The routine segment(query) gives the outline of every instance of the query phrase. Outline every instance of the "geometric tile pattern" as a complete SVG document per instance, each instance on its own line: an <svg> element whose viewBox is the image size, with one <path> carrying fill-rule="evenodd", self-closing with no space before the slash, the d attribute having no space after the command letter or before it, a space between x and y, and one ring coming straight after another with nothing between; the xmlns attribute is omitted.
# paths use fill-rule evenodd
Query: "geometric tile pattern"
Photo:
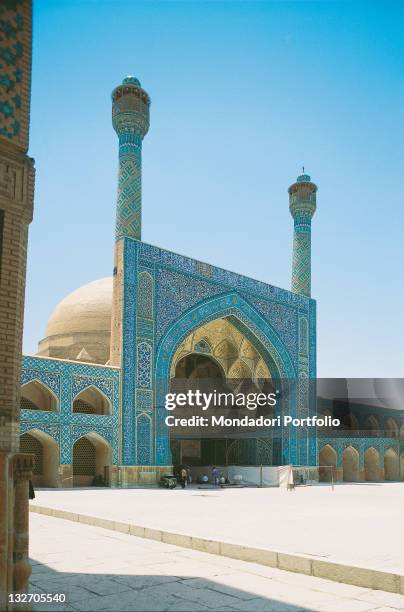
<svg viewBox="0 0 404 612"><path fill-rule="evenodd" d="M153 279L149 272L143 271L138 274L138 316L147 319L153 318Z"/></svg>
<svg viewBox="0 0 404 612"><path fill-rule="evenodd" d="M307 218L307 224L297 223L295 218L295 226L293 247L292 282L292 291L309 296L311 292L311 219Z"/></svg>
<svg viewBox="0 0 404 612"><path fill-rule="evenodd" d="M24 0L0 0L0 137L10 142L24 152L28 151L31 77L32 23L32 3ZM14 167L11 166L7 182L18 182ZM7 189L12 186L6 184ZM0 175L0 184L2 179Z"/></svg>
<svg viewBox="0 0 404 612"><path fill-rule="evenodd" d="M90 386L94 386L100 391L112 402L113 400L113 379L109 378L89 376L79 375L74 375L72 378L72 397L74 398L82 391Z"/></svg>
<svg viewBox="0 0 404 612"><path fill-rule="evenodd" d="M151 374L152 364L152 348L150 344L143 341L138 343L137 350L137 386L141 388L151 388L151 380L152 372Z"/></svg>
<svg viewBox="0 0 404 612"><path fill-rule="evenodd" d="M307 296L311 296L311 221L316 209L316 198L317 186L311 182L311 177L303 172L297 178L296 182L289 187L289 208L294 221L293 261L292 266L292 291Z"/></svg>
<svg viewBox="0 0 404 612"><path fill-rule="evenodd" d="M119 173L117 206L116 229L116 238L118 239L124 236L135 238L140 240L141 236L141 152L142 140L140 136L136 134L125 134L119 136Z"/></svg>
<svg viewBox="0 0 404 612"><path fill-rule="evenodd" d="M151 436L151 417L145 414L140 414L137 418L137 425L136 429L137 433L137 465L150 465L152 458L151 453L153 446Z"/></svg>
<svg viewBox="0 0 404 612"><path fill-rule="evenodd" d="M60 390L61 380L59 372L53 372L45 370L40 369L24 368L21 372L21 385L26 384L36 379L47 386L54 394L58 399L60 396Z"/></svg>
<svg viewBox="0 0 404 612"><path fill-rule="evenodd" d="M315 302L306 296L295 294L243 276L125 237L123 250L124 296L122 377L122 394L123 462L132 465L146 457L142 431L155 442L149 444L148 465L167 465L171 462L168 433L164 422L165 412L161 410L161 399L169 381L170 361L181 340L193 329L209 321L222 316L232 317L236 325L240 326L249 339L258 344L280 377L296 377L302 365L310 378L316 376L315 343ZM287 461L296 462L300 448L298 439L284 439L278 452ZM307 322L307 352L304 363L299 363L298 322L302 315ZM314 464L316 460L316 445L310 432L305 439L305 456ZM156 298L153 314L154 326L149 328L144 325L146 313L150 311L150 297L154 294ZM293 414L298 410L298 397L291 395L289 412ZM315 406L307 406L307 400L305 408L314 413ZM152 416L151 420L139 419L143 415ZM146 281L145 270L150 273ZM150 278L154 286L150 291ZM209 348L201 345L202 351Z"/></svg>
<svg viewBox="0 0 404 612"><path fill-rule="evenodd" d="M93 432L97 433L111 445L113 464L119 464L118 449L119 385L119 369L107 366L92 365L34 356L23 356L22 362L21 383L25 384L32 380L37 380L50 389L57 399L59 409L55 412L49 412L34 410L21 410L21 434L34 429L40 429L55 439L60 447L60 464L70 464L72 460L72 448L75 441L84 435ZM99 415L72 413L72 404L75 396L81 391L90 386L95 387L106 396L111 405L111 415Z"/></svg>
<svg viewBox="0 0 404 612"><path fill-rule="evenodd" d="M142 141L149 128L149 110L150 100L146 92L142 89L139 80L132 76L128 76L112 93L112 122L119 139L119 167L116 227L116 241L125 236L140 240L141 236L141 159Z"/></svg>

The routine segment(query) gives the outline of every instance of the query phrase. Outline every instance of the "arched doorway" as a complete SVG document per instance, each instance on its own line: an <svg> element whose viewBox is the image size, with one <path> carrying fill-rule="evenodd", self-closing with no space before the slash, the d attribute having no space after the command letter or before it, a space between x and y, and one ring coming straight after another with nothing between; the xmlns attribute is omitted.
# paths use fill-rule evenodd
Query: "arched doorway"
<svg viewBox="0 0 404 612"><path fill-rule="evenodd" d="M337 465L337 454L335 450L331 445L327 444L320 450L319 457L319 480L323 482L329 482L333 479L335 479L335 469Z"/></svg>
<svg viewBox="0 0 404 612"><path fill-rule="evenodd" d="M20 451L23 453L33 453L35 457L34 471L32 480L35 487L57 487L59 483L58 480L59 456L59 447L55 440L50 436L44 432L35 429L20 436Z"/></svg>
<svg viewBox="0 0 404 612"><path fill-rule="evenodd" d="M343 450L342 458L343 474L343 480L346 482L357 482L359 479L359 454L357 450L351 446L350 446Z"/></svg>
<svg viewBox="0 0 404 612"><path fill-rule="evenodd" d="M107 415L111 414L111 404L107 397L98 389L91 385L82 391L74 398L72 410L75 413L93 414L102 415Z"/></svg>
<svg viewBox="0 0 404 612"><path fill-rule="evenodd" d="M225 317L210 322L192 331L179 345L173 356L171 364L170 393L186 393L190 388L209 393L215 391L219 394L228 394L269 393L273 391L271 374L264 353L232 322ZM229 459L228 442L220 437L228 434L228 429L221 432L217 426L201 430L198 440L194 430L189 433L182 428L170 427L170 444L174 466L182 465L197 466L226 465ZM243 442L238 455L242 465L249 460L254 464L258 446L256 439L251 436ZM239 416L236 412L237 407L224 403L219 410L221 415L230 417ZM189 407L175 408L175 417L191 416L192 411ZM261 416L261 411L266 412L263 416L270 416L266 408L257 407L255 416Z"/></svg>
<svg viewBox="0 0 404 612"><path fill-rule="evenodd" d="M73 486L90 486L94 484L96 478L100 485L109 485L109 468L111 465L111 447L102 437L92 431L76 441L73 446Z"/></svg>
<svg viewBox="0 0 404 612"><path fill-rule="evenodd" d="M404 451L403 451L400 456L400 474L401 480L403 480L404 482Z"/></svg>
<svg viewBox="0 0 404 612"><path fill-rule="evenodd" d="M384 458L385 480L390 481L397 481L400 479L400 475L399 460L398 455L394 449L390 448L385 452Z"/></svg>
<svg viewBox="0 0 404 612"><path fill-rule="evenodd" d="M379 452L375 448L371 447L366 450L364 456L365 480L368 481L374 481L376 482L380 480L380 467Z"/></svg>
<svg viewBox="0 0 404 612"><path fill-rule="evenodd" d="M296 380L297 374L295 365L287 347L265 317L238 293L234 291L201 302L187 311L172 323L158 346L155 363L155 372L157 384L156 405L156 422L164 425L166 417L165 399L170 387L170 379L174 374L176 352L182 352L181 357L190 351L186 345L195 332L215 321L230 323L248 339L250 343L262 356L272 378L282 394L287 381ZM172 465L170 449L170 427L161 427L160 443L156 448L155 462L159 465ZM273 447L273 464L278 465L285 461L294 462L298 460L295 447L284 448L281 437ZM281 405L277 404L276 409L282 410L286 415L295 403L295 396L285 394ZM303 448L308 450L313 447L308 445Z"/></svg>
<svg viewBox="0 0 404 612"><path fill-rule="evenodd" d="M21 409L51 411L58 411L58 400L54 393L48 387L38 380L33 380L21 386L21 399L20 401Z"/></svg>
<svg viewBox="0 0 404 612"><path fill-rule="evenodd" d="M191 352L185 356L180 358L175 365L175 372L170 384L170 393L185 393L190 389L197 390L208 393L214 388L219 392L225 391L225 384L226 376L223 368L216 358L209 354L203 354ZM173 427L171 441L171 449L174 467L182 465L193 466L200 465L204 455L203 440L191 438L187 438L184 430L184 437L177 435L177 429ZM178 408L176 410L176 416L187 416L186 412L191 409L186 406L181 409L181 415ZM202 342L201 340L198 345L201 346Z"/></svg>

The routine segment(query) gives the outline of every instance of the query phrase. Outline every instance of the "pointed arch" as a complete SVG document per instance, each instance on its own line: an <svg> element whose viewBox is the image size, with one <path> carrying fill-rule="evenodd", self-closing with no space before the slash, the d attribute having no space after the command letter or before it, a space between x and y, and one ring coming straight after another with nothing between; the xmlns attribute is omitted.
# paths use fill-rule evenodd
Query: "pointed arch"
<svg viewBox="0 0 404 612"><path fill-rule="evenodd" d="M112 450L110 444L101 435L96 432L88 432L75 441L73 447L73 486L89 486L93 484L95 477L101 477L105 484L108 484L109 478L109 471L112 461Z"/></svg>
<svg viewBox="0 0 404 612"><path fill-rule="evenodd" d="M53 391L44 383L40 379L35 378L21 386L21 409L36 410L56 412L59 408L59 402L57 397Z"/></svg>
<svg viewBox="0 0 404 612"><path fill-rule="evenodd" d="M347 482L357 482L359 479L359 454L356 448L349 446L344 449L342 456L343 480Z"/></svg>
<svg viewBox="0 0 404 612"><path fill-rule="evenodd" d="M108 415L112 414L112 405L110 399L97 387L93 385L89 385L76 394L72 402L72 412L75 413L102 415Z"/></svg>
<svg viewBox="0 0 404 612"><path fill-rule="evenodd" d="M384 460L385 480L390 481L398 481L400 478L400 471L399 458L398 454L394 449L390 447L385 452L384 456Z"/></svg>
<svg viewBox="0 0 404 612"><path fill-rule="evenodd" d="M294 378L297 374L291 358L284 344L268 322L246 300L236 293L229 293L217 297L191 308L172 324L160 341L157 352L157 375L160 379L165 378L174 354L174 349L193 331L210 321L222 318L227 318L251 340L253 345L257 344L267 357L274 377Z"/></svg>
<svg viewBox="0 0 404 612"><path fill-rule="evenodd" d="M397 423L395 419L391 417L390 417L388 418L387 418L384 424L384 432L386 437L398 437L399 435L399 428Z"/></svg>
<svg viewBox="0 0 404 612"><path fill-rule="evenodd" d="M57 487L59 483L58 471L59 465L59 447L55 440L49 435L43 431L34 428L20 435L20 452L33 453L35 457L34 463L33 482L34 486L47 487Z"/></svg>
<svg viewBox="0 0 404 612"><path fill-rule="evenodd" d="M370 481L376 481L376 482L380 480L380 456L378 451L374 447L370 447L365 451L364 456L365 480Z"/></svg>
<svg viewBox="0 0 404 612"><path fill-rule="evenodd" d="M202 302L187 311L172 323L162 338L157 348L156 357L157 404L156 427L156 464L170 464L169 433L165 423L165 417L164 398L169 388L169 375L176 350L190 333L211 321L223 318L232 323L257 349L267 364L272 378L281 381L296 378L296 369L293 361L283 342L268 321L248 302L236 292L229 292ZM291 396L288 400L292 406L294 401Z"/></svg>
<svg viewBox="0 0 404 612"><path fill-rule="evenodd" d="M319 480L325 482L331 481L332 477L331 468L335 469L337 465L337 453L333 446L327 444L322 447L319 453Z"/></svg>
<svg viewBox="0 0 404 612"><path fill-rule="evenodd" d="M358 430L359 426L357 417L352 413L348 413L350 414L345 415L342 420L344 428L345 429L352 431Z"/></svg>
<svg viewBox="0 0 404 612"><path fill-rule="evenodd" d="M373 415L370 415L365 419L364 428L367 432L368 431L371 436L377 434L380 430L380 423L377 417Z"/></svg>

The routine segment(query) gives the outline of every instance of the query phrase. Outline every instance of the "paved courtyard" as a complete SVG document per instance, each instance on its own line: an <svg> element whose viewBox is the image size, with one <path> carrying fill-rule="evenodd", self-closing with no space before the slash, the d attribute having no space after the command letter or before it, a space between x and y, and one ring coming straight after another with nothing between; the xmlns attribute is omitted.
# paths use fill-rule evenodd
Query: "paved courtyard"
<svg viewBox="0 0 404 612"><path fill-rule="evenodd" d="M330 486L299 487L293 494L278 488L254 489L206 489L190 488L186 490L133 489L41 490L31 503L139 525L146 527L273 550L311 556L341 563L392 572L404 575L404 523L403 519L404 497L404 483L337 484L333 493Z"/></svg>
<svg viewBox="0 0 404 612"><path fill-rule="evenodd" d="M35 604L33 610L80 610L134 610L147 612L163 610L182 611L206 610L283 611L309 610L331 612L352 612L404 610L404 596L338 583L187 549L59 519L31 514L30 553L33 566L29 593L66 593L67 604Z"/></svg>

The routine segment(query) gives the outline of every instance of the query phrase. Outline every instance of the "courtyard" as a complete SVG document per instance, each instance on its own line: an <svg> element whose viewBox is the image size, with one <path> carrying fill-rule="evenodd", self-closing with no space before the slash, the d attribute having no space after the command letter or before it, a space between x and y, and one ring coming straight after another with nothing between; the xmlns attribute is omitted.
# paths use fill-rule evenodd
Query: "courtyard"
<svg viewBox="0 0 404 612"><path fill-rule="evenodd" d="M34 611L134 610L144 612L166 610L176 611L227 610L294 612L298 610L368 612L384 612L404 609L404 596L379 590L373 590L289 572L261 565L187 549L56 518L41 516L32 513L30 530L32 574L28 592L38 597L47 593L65 595L67 602L60 604L34 604Z"/></svg>
<svg viewBox="0 0 404 612"><path fill-rule="evenodd" d="M276 488L203 489L193 486L186 489L169 490L153 488L119 489L70 489L38 490L34 501L30 502L31 512L43 508L73 513L76 518L81 515L129 524L151 530L158 530L199 538L280 552L396 574L404 577L404 525L402 519L402 509L404 505L404 483L335 484L334 491L329 485L298 487L292 492Z"/></svg>

